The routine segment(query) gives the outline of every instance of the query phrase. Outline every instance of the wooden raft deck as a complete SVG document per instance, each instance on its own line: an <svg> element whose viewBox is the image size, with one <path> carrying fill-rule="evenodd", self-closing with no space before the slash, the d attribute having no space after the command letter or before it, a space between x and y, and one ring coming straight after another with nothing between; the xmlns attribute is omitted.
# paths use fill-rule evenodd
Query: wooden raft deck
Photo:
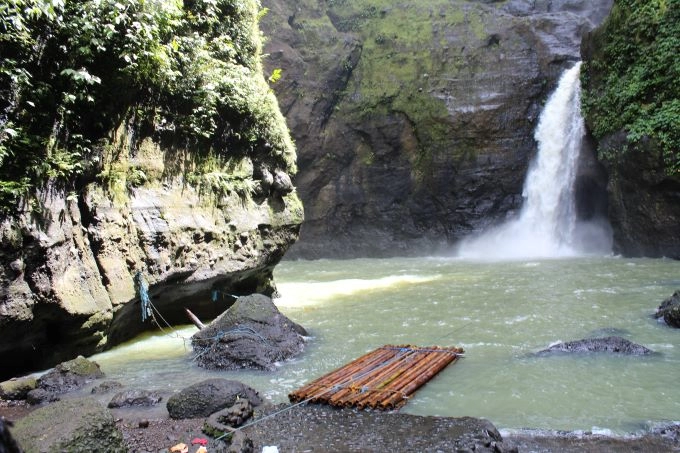
<svg viewBox="0 0 680 453"><path fill-rule="evenodd" d="M447 366L460 358L464 352L462 348L450 347L418 347L410 345L385 345L360 357L348 364L317 379L288 395L291 402L300 402L304 401L328 404L334 406L363 408L368 407L386 410L398 408L405 404L409 396Z"/></svg>

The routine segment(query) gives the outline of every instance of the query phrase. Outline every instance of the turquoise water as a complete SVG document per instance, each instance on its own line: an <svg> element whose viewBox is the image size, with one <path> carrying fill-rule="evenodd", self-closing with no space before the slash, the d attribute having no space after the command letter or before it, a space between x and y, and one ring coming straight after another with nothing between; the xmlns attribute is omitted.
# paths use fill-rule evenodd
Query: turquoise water
<svg viewBox="0 0 680 453"><path fill-rule="evenodd" d="M139 388L174 389L207 377L218 376L242 380L276 403L286 401L286 393L366 352L386 344L461 346L466 350L465 358L442 372L414 395L401 412L424 415L485 417L504 429L592 430L615 434L641 432L656 424L680 420L680 330L671 329L651 317L659 303L680 287L680 262L671 260L629 259L605 257L493 263L444 258L424 258L299 261L282 263L274 273L281 296L276 302L282 312L308 329L311 336L302 355L281 365L275 372L208 372L193 365L189 344L176 336L189 337L196 329L186 326L172 335L151 335L94 357L109 377ZM554 342L617 334L659 352L647 357L622 357L601 355L536 357L531 354Z"/></svg>

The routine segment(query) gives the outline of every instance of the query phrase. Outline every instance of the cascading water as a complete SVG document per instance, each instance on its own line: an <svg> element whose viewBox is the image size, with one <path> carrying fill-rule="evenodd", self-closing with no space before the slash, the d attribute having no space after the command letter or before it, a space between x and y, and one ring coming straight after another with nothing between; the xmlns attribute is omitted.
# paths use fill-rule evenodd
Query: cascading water
<svg viewBox="0 0 680 453"><path fill-rule="evenodd" d="M534 137L538 144L538 153L528 172L523 190L524 204L518 218L473 238L463 240L459 247L459 256L467 258L504 259L535 257L558 257L579 255L588 252L578 240L576 213L573 189L578 161L585 129L580 110L580 62L561 76L557 88L548 100L541 115ZM596 252L609 251L610 244L600 244Z"/></svg>

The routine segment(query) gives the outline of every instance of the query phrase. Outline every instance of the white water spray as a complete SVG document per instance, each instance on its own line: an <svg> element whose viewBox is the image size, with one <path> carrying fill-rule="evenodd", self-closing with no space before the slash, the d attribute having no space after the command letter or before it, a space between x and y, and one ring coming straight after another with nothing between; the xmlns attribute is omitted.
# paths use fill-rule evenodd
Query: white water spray
<svg viewBox="0 0 680 453"><path fill-rule="evenodd" d="M542 112L534 137L538 144L538 152L528 171L523 192L524 204L518 218L484 233L477 237L463 240L459 249L459 255L466 258L485 259L509 259L574 256L588 252L578 242L576 214L573 189L578 161L585 129L580 110L580 62L561 76L557 87L548 100Z"/></svg>

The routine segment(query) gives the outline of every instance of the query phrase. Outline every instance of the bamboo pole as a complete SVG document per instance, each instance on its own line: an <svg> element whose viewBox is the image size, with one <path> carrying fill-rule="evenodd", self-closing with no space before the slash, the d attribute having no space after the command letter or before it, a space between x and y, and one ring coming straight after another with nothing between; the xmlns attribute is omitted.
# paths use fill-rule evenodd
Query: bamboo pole
<svg viewBox="0 0 680 453"><path fill-rule="evenodd" d="M441 353L432 353L430 356L421 362L419 367L407 376L395 386L396 393L382 402L380 405L386 408L395 407L406 402L406 398L409 396L452 362L457 360L457 356L452 356L446 355L436 356Z"/></svg>
<svg viewBox="0 0 680 453"><path fill-rule="evenodd" d="M393 390L403 393L403 387L416 380L418 380L420 376L432 369L439 371L445 366L449 364L457 356L439 353L424 353L426 354L419 362L397 381L393 383Z"/></svg>
<svg viewBox="0 0 680 453"><path fill-rule="evenodd" d="M351 381L353 376L361 373L366 369L379 364L395 354L392 351L381 349L372 351L358 358L341 368L322 376L288 395L291 402L297 402L305 399L321 390L326 390L335 386L344 381Z"/></svg>
<svg viewBox="0 0 680 453"><path fill-rule="evenodd" d="M352 406L360 408L370 407L382 409L396 408L404 404L409 396L452 362L457 361L460 355L464 352L462 348L442 348L435 346L428 348L420 348L409 345L386 345L356 359L348 364L309 383L288 395L292 403L309 399L313 402L322 402L335 406L345 407Z"/></svg>
<svg viewBox="0 0 680 453"><path fill-rule="evenodd" d="M341 390L330 398L330 403L334 405L339 402L342 402L344 398L348 398L348 395L363 387L371 388L371 385L379 382L381 378L401 368L402 364L402 360L396 360L391 363L387 362L385 366L378 367L374 372L367 374L360 379L353 382L351 386L343 390Z"/></svg>

